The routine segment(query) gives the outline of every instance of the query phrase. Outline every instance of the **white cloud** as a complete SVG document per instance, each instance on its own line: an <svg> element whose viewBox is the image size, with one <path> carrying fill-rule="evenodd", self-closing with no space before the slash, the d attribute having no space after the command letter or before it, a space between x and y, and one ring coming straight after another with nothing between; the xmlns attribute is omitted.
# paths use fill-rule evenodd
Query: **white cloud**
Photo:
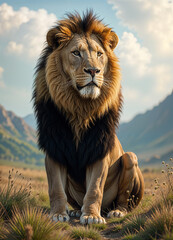
<svg viewBox="0 0 173 240"><path fill-rule="evenodd" d="M137 39L132 33L124 32L120 41L118 48L118 52L117 54L121 61L123 69L126 69L126 71L134 72L135 70L135 75L137 75L137 77L141 77L149 73L150 69L149 65L151 61L151 54L147 48L141 46Z"/></svg>
<svg viewBox="0 0 173 240"><path fill-rule="evenodd" d="M8 43L7 50L10 54L11 53L21 54L23 52L23 48L24 48L22 44L17 44L16 42L12 41L11 41Z"/></svg>
<svg viewBox="0 0 173 240"><path fill-rule="evenodd" d="M5 3L0 6L0 33L1 37L4 37L10 40L7 47L8 52L11 52L19 54L23 53L25 56L34 57L38 57L43 47L43 43L45 42L46 38L46 34L49 28L54 25L57 17L53 14L48 14L46 10L42 9L36 10L38 11L33 11L25 7L23 7L16 11L10 6Z"/></svg>
<svg viewBox="0 0 173 240"><path fill-rule="evenodd" d="M124 89L123 92L123 93L126 98L126 100L127 102L132 101L136 101L140 96L140 92L136 89L128 87Z"/></svg>
<svg viewBox="0 0 173 240"><path fill-rule="evenodd" d="M155 91L159 94L164 95L162 94L167 94L168 90L169 88L169 90L173 89L173 78L171 72L171 66L166 65L162 64L158 65L153 69L153 72L155 76Z"/></svg>
<svg viewBox="0 0 173 240"><path fill-rule="evenodd" d="M3 35L3 34L12 30L13 31L17 29L23 24L29 21L29 10L26 8L21 8L20 11L14 11L12 7L5 3L1 5L0 6L0 34Z"/></svg>
<svg viewBox="0 0 173 240"><path fill-rule="evenodd" d="M173 54L173 27L172 29L173 23L173 1L163 0L135 0L131 1L115 0L108 0L109 3L113 4L113 6L116 11L116 16L120 19L122 24L127 27L131 30L135 31L142 40L145 45L150 49L156 52L162 56L163 54L169 56Z"/></svg>

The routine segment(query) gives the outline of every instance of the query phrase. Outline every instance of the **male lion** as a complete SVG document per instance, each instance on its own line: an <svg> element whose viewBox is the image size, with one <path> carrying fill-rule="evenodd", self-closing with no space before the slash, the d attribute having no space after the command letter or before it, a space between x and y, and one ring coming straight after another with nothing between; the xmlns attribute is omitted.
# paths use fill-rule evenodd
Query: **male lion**
<svg viewBox="0 0 173 240"><path fill-rule="evenodd" d="M87 11L82 18L78 13L72 14L68 14L66 19L59 21L56 26L47 33L47 45L43 51L41 57L38 62L37 66L33 97L38 126L38 142L40 147L46 154L45 162L48 180L51 211L52 218L57 221L68 221L70 216L80 216L80 222L83 224L98 223L104 223L105 219L101 215L101 210L109 208L108 217L117 216L123 216L132 205L137 206L143 196L144 188L143 178L138 165L136 156L133 152L124 153L115 131L118 124L122 101L119 66L118 61L113 51L118 42L118 37L112 30L101 22L91 11ZM74 207L74 211L67 212L67 202Z"/></svg>

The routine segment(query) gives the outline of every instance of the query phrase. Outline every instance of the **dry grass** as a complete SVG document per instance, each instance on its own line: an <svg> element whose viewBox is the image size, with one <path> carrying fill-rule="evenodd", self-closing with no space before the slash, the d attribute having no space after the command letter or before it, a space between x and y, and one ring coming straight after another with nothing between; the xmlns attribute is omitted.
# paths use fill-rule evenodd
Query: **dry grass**
<svg viewBox="0 0 173 240"><path fill-rule="evenodd" d="M0 175L0 191L6 194L6 201L4 201L5 195L0 194L0 210L0 239L15 239L9 237L11 235L15 236L14 232L21 228L23 232L21 236L16 239L38 239L45 239L42 237L35 238L36 230L35 225L43 225L42 220L48 219L47 225L50 229L50 234L48 239L102 239L103 235L107 239L111 238L116 239L166 239L168 240L173 239L173 188L172 160L169 165L163 163L160 170L143 169L143 173L145 181L145 192L143 200L137 208L122 218L106 219L107 223L106 225L93 225L88 227L84 227L79 224L79 219L75 219L68 223L58 223L55 228L45 212L49 210L48 188L46 174L44 170L19 169L15 168L11 169L5 166L1 166ZM22 193L23 200L18 202L17 208L14 208L14 192L20 200L18 193ZM38 211L38 218L31 221L26 221L25 217L29 214L30 218L33 218L35 211ZM6 212L10 218L7 226L3 219ZM8 238L2 235L9 233L8 237ZM17 189L23 189L23 191L18 192ZM24 207L27 203L28 208ZM14 214L13 218L10 212ZM11 180L12 182L12 190L11 187ZM42 216L39 221L39 216ZM11 204L7 204L8 201ZM15 226L17 227L15 231Z"/></svg>
<svg viewBox="0 0 173 240"><path fill-rule="evenodd" d="M57 230L58 228L57 224L56 223L51 221L47 214L44 213L42 209L27 207L23 210L20 210L16 208L13 211L13 216L9 221L8 226L9 227L4 229L4 238L2 239L14 240L16 239L21 240L25 239L30 240L35 239L46 240L48 239L53 240L52 235L53 231Z"/></svg>

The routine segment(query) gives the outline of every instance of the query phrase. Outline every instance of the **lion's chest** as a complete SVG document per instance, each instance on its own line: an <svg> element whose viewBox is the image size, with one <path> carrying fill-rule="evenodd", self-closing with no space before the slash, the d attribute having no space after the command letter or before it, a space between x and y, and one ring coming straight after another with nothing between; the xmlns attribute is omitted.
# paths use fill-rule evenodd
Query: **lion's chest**
<svg viewBox="0 0 173 240"><path fill-rule="evenodd" d="M115 129L114 120L110 111L101 118L96 120L85 132L83 136L80 140L77 149L76 148L73 134L69 123L65 117L56 107L51 101L39 103L37 107L38 135L38 140L40 148L54 160L66 166L69 173L73 179L80 182L84 181L85 177L86 166L104 158L109 151L111 151L114 145L115 135Z"/></svg>

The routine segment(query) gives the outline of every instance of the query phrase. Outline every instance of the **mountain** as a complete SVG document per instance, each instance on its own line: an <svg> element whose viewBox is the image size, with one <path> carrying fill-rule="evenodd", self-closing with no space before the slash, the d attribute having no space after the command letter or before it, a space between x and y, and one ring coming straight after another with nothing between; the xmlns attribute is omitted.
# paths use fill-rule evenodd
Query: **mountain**
<svg viewBox="0 0 173 240"><path fill-rule="evenodd" d="M143 114L138 115L133 119L130 122L121 124L118 132L118 136L122 144L125 151L133 151L138 154L139 158L144 159L150 159L153 155L161 156L173 150L173 91L169 96L157 106Z"/></svg>
<svg viewBox="0 0 173 240"><path fill-rule="evenodd" d="M4 107L0 104L0 159L5 159L13 161L23 161L29 163L33 163L39 165L43 163L43 154L38 150L36 142L36 134L35 130L30 127L23 119L17 116L12 112L10 111L6 111Z"/></svg>
<svg viewBox="0 0 173 240"><path fill-rule="evenodd" d="M34 129L36 129L36 121L34 115L35 114L30 114L28 115L23 118L26 123Z"/></svg>

